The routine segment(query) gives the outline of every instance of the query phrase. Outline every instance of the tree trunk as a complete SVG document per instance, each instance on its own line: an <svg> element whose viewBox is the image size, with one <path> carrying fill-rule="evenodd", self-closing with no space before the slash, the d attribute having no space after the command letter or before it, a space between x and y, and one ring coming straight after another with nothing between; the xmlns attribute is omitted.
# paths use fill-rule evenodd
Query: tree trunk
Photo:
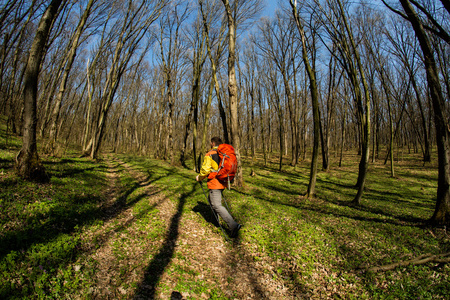
<svg viewBox="0 0 450 300"><path fill-rule="evenodd" d="M450 225L450 171L449 167L450 162L449 127L448 120L445 115L446 109L446 104L441 89L436 63L429 40L422 25L409 0L400 0L402 6L407 15L416 35L423 53L428 85L435 115L434 119L435 121L436 139L438 151L438 183L436 204L434 213L430 221L435 224L446 225Z"/></svg>
<svg viewBox="0 0 450 300"><path fill-rule="evenodd" d="M256 159L256 142L255 123L255 118L254 114L255 106L255 101L254 88L252 85L251 100L251 113L250 132L251 132L250 139L251 147L252 161L252 165L255 163ZM253 86L253 82L252 80L252 84Z"/></svg>
<svg viewBox="0 0 450 300"><path fill-rule="evenodd" d="M343 166L342 165L343 153L345 141L346 130L347 126L346 121L347 123L347 109L344 100L344 108L342 121L341 126L341 139L340 152L339 167Z"/></svg>
<svg viewBox="0 0 450 300"><path fill-rule="evenodd" d="M230 108L231 130L231 138L233 146L234 147L237 160L237 170L235 178L235 185L242 188L243 184L242 167L240 151L240 142L238 122L238 110L237 85L235 67L236 53L235 55L236 32L236 26L234 17L228 0L222 0L225 7L227 18L229 32L228 33L229 48L228 65L228 87Z"/></svg>
<svg viewBox="0 0 450 300"><path fill-rule="evenodd" d="M301 22L297 10L296 3L294 4L292 0L290 2L292 9L293 15L299 32L301 36L302 46L302 56L308 76L310 83L310 88L311 98L313 110L314 130L313 149L310 172L310 178L306 195L308 197L314 196L316 182L318 161L320 138L320 124L319 101L319 97L317 84L315 71L310 63L307 53L306 36Z"/></svg>
<svg viewBox="0 0 450 300"><path fill-rule="evenodd" d="M420 95L415 78L415 77L411 72L411 77L413 88L415 92L419 108L422 123L423 131L424 142L423 161L426 162L431 162L430 144L429 139L427 128L426 119L425 114L423 109L422 100L420 99Z"/></svg>
<svg viewBox="0 0 450 300"><path fill-rule="evenodd" d="M217 63L218 63L222 53L222 45L219 37L219 46L216 53L217 56L216 59L213 58L209 36L209 29L206 16L203 10L202 0L200 3L200 7L202 15L204 29L205 33L206 43L208 55L210 59L212 73L212 77L214 84L217 99L218 99L219 112L221 117L223 132L223 137L225 143L229 144L230 142L227 123L227 119L225 111L223 105L220 92L220 88L219 83L217 77Z"/></svg>
<svg viewBox="0 0 450 300"><path fill-rule="evenodd" d="M262 140L262 146L264 162L264 167L268 166L267 165L266 142L266 135L264 117L262 108L263 106L263 101L261 91L259 87L258 92L258 101L259 111L260 123L260 127L261 131L260 132Z"/></svg>
<svg viewBox="0 0 450 300"><path fill-rule="evenodd" d="M388 87L384 73L386 70L385 66L381 65L377 66L378 71L381 79L381 83L384 90L387 102L388 109L389 125L389 152L391 172L391 177L395 177L394 162L394 157L393 153L394 145L394 123L392 113L392 107L391 92L389 88ZM386 159L387 161L387 156Z"/></svg>
<svg viewBox="0 0 450 300"><path fill-rule="evenodd" d="M37 99L38 79L42 61L46 53L44 50L47 43L50 32L58 15L58 10L63 0L53 0L47 8L42 17L39 23L37 31L29 53L27 65L25 72L23 97L24 105L24 114L23 145L16 158L16 171L20 177L27 179L49 180L45 173L45 169L40 162L38 157L36 136L37 132Z"/></svg>
<svg viewBox="0 0 450 300"><path fill-rule="evenodd" d="M346 47L348 63L348 70L350 79L354 88L357 107L358 121L360 122L361 148L361 157L359 165L358 180L356 185L358 189L357 193L352 202L353 204L360 205L364 189L367 176L370 152L370 102L370 98L368 86L360 56L353 35L343 8L341 0L337 0L339 13L342 18L343 28L346 32L350 46L350 48L345 40L340 43ZM360 87L361 82L364 89L364 102ZM358 73L361 78L359 82L358 78Z"/></svg>
<svg viewBox="0 0 450 300"><path fill-rule="evenodd" d="M57 129L61 107L64 94L71 69L76 56L76 52L79 45L79 40L85 28L85 25L90 13L94 0L89 0L86 8L79 22L71 43L66 64L57 97L56 97L54 109L51 116L52 121L50 129L49 141L46 148L48 153L53 153L58 133Z"/></svg>
<svg viewBox="0 0 450 300"><path fill-rule="evenodd" d="M320 140L322 159L322 169L323 171L327 171L329 170L328 153L328 144L325 137L324 131L324 127L321 116L320 115L320 110L319 113L319 124Z"/></svg>
<svg viewBox="0 0 450 300"><path fill-rule="evenodd" d="M212 81L211 80L208 92L208 96L205 111L205 119L202 136L201 146L200 151L201 151L201 155L206 153L207 138L207 134L209 126L210 118L210 112L211 108L213 91L214 87L214 82Z"/></svg>

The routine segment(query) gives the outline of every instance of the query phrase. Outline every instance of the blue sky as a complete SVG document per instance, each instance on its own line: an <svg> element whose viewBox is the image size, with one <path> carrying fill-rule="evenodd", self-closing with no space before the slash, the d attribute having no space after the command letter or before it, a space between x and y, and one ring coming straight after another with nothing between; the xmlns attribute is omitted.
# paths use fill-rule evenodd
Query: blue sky
<svg viewBox="0 0 450 300"><path fill-rule="evenodd" d="M280 0L264 0L265 4L266 7L264 9L262 13L262 16L267 16L272 17L274 14L275 9L278 7L278 1Z"/></svg>

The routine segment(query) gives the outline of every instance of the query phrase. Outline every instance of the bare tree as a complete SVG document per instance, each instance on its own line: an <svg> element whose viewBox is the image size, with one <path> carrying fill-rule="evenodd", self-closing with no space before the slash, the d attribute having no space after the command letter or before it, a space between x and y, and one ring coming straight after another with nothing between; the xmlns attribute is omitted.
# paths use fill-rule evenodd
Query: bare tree
<svg viewBox="0 0 450 300"><path fill-rule="evenodd" d="M419 84L417 80L419 64L417 63L418 57L417 51L419 51L417 43L415 40L414 33L408 32L411 30L405 27L405 23L399 22L394 22L393 27L394 35L391 31L387 31L386 34L393 47L392 53L401 61L407 74L411 81L419 111L422 128L422 133L420 138L422 149L424 162L431 162L430 139L428 132L427 119ZM419 130L415 125L414 130Z"/></svg>
<svg viewBox="0 0 450 300"><path fill-rule="evenodd" d="M240 138L238 132L238 106L236 73L235 68L236 55L235 51L236 41L236 20L230 4L228 0L222 0L225 7L228 25L228 53L229 51L228 60L228 87L231 118L231 139L236 155L238 167L235 179L235 185L239 187L243 186L242 165L240 151L241 146L240 143Z"/></svg>
<svg viewBox="0 0 450 300"><path fill-rule="evenodd" d="M38 79L42 61L45 54L44 50L49 38L50 32L57 17L59 9L63 1L61 0L53 0L46 9L39 23L35 37L29 53L27 67L25 71L24 82L23 100L24 104L24 116L23 145L16 158L16 168L18 175L26 179L36 179L45 180L47 176L45 174L45 169L40 162L37 150L36 133L37 128L36 107L37 99Z"/></svg>
<svg viewBox="0 0 450 300"><path fill-rule="evenodd" d="M348 9L345 9L341 0L333 0L328 3L329 12L325 11L320 4L316 2L321 11L321 15L326 18L322 22L337 47L337 51L341 55L336 57L345 70L352 85L359 126L361 153L361 157L359 165L358 179L356 185L358 189L357 193L352 202L357 205L360 204L364 190L368 169L370 149L370 129L371 113L369 89L358 45L353 32L354 29L349 22L347 14ZM335 54L330 51L333 56Z"/></svg>
<svg viewBox="0 0 450 300"><path fill-rule="evenodd" d="M436 62L431 45L429 37L426 31L426 27L414 8L412 2L417 7L424 12L417 2L408 0L399 0L405 14L399 12L402 16L408 20L413 28L420 45L423 54L428 86L433 105L438 156L438 182L436 206L435 211L431 219L434 224L450 224L450 170L448 166L450 163L450 126L448 119L446 106L442 91ZM447 31L434 32L441 38L446 39L441 35ZM449 14L448 4L445 7ZM426 13L427 17L432 14Z"/></svg>
<svg viewBox="0 0 450 300"><path fill-rule="evenodd" d="M125 8L124 15L116 21L120 22L112 27L119 30L117 40L112 58L111 66L108 72L101 99L101 107L98 114L97 123L90 141L87 147L87 152L91 158L96 158L103 138L108 113L119 85L122 77L128 65L150 27L159 15L166 1L158 1L155 3L147 3L145 0L140 3L136 3L130 0Z"/></svg>
<svg viewBox="0 0 450 300"><path fill-rule="evenodd" d="M173 134L174 122L173 118L174 112L175 81L177 76L181 54L182 46L180 39L180 30L189 13L188 5L182 7L181 3L175 3L170 12L166 16L162 17L160 23L161 33L159 41L161 58L166 87L164 97L167 103L167 120L166 124L168 133L166 139L165 145L166 151L165 159L169 159L172 164L175 162Z"/></svg>
<svg viewBox="0 0 450 300"><path fill-rule="evenodd" d="M236 32L237 24L252 17L260 11L260 3L258 0L246 1L248 2L235 0L231 5L229 0L222 0L223 4L224 4L228 27L228 88L230 108L231 138L232 143L235 150L238 165L235 180L235 185L239 187L243 186L242 166L240 150L241 144L239 133L238 108L238 92L235 67L236 61Z"/></svg>
<svg viewBox="0 0 450 300"><path fill-rule="evenodd" d="M22 101L23 89L23 79L25 73L28 51L31 47L32 40L28 39L29 27L32 22L38 22L34 20L40 17L40 12L44 3L20 1L13 0L5 3L1 11L1 16L0 31L6 33L1 35L0 62L0 93L1 97L0 108L0 112L6 112L7 118L7 131L11 130L13 134L22 133L22 127L23 105Z"/></svg>
<svg viewBox="0 0 450 300"><path fill-rule="evenodd" d="M210 36L210 25L214 16L216 16L213 10L216 8L213 6L209 6L209 15L210 17L209 22L204 10L203 5L203 1L199 1L201 11L202 15L203 24L205 33L206 45L211 66L212 78L218 103L219 112L221 117L223 133L224 143L230 143L229 132L228 127L227 116L224 107L222 99L218 77L218 68L219 62L223 52L226 40L224 36L225 31L226 27L226 22L221 22L219 33L217 39L217 45L214 58L212 50L213 42Z"/></svg>
<svg viewBox="0 0 450 300"><path fill-rule="evenodd" d="M299 112L296 110L297 104L296 94L292 91L292 83L298 57L298 53L302 43L297 43L294 33L295 28L288 18L278 10L273 21L265 19L260 26L259 29L261 36L261 41L254 41L254 43L260 50L266 59L271 59L282 76L289 115L291 134L291 165L295 166L298 159L297 144L298 132Z"/></svg>
<svg viewBox="0 0 450 300"><path fill-rule="evenodd" d="M200 99L201 89L200 82L201 84L201 76L204 64L206 60L205 49L205 33L203 29L203 25L198 17L189 31L188 39L192 49L193 49L192 57L188 58L192 66L192 84L190 109L187 116L183 141L183 147L181 151L180 160L181 164L185 165L185 157L188 146L187 140L190 132L191 124L194 123L193 134L193 146L194 170L199 173L199 163L197 163L197 134L198 104ZM209 110L208 108L206 115L205 120L209 121ZM208 107L210 107L210 101L208 101ZM195 114L196 119L193 118ZM200 7L202 5L200 1Z"/></svg>
<svg viewBox="0 0 450 300"><path fill-rule="evenodd" d="M95 1L93 0L89 0L79 21L75 31L71 37L67 55L65 59L66 63L64 69L58 93L56 97L55 103L51 118L52 120L50 131L49 141L46 147L46 152L53 153L58 134L58 124L63 98L66 88L70 72L76 56L80 41L81 36L86 27L87 20L90 15Z"/></svg>
<svg viewBox="0 0 450 300"><path fill-rule="evenodd" d="M314 136L313 151L310 172L310 177L306 196L311 197L314 195L316 182L319 150L320 134L320 126L319 103L319 96L316 77L316 72L314 67L314 63L311 64L308 54L308 48L315 49L315 45L308 45L303 25L297 9L297 1L290 0L290 4L292 8L292 13L300 35L302 44L302 56L305 67L308 74L313 111L314 127ZM314 52L312 56L314 58Z"/></svg>

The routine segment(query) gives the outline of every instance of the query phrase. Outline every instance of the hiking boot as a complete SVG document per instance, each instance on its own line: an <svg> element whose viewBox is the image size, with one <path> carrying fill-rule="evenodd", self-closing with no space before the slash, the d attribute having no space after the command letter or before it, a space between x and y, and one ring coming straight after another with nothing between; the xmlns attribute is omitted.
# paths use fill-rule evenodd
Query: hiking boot
<svg viewBox="0 0 450 300"><path fill-rule="evenodd" d="M241 224L238 224L234 230L232 231L231 236L233 238L237 237L238 235L238 233L242 226Z"/></svg>

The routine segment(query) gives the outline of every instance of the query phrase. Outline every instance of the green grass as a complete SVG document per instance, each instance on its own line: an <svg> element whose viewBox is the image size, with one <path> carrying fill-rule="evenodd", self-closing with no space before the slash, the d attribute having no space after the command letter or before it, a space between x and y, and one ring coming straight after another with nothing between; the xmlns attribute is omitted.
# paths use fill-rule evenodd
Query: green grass
<svg viewBox="0 0 450 300"><path fill-rule="evenodd" d="M0 216L1 233L0 238L0 270L2 279L0 283L0 298L60 298L81 288L86 290L84 279L89 273L82 274L74 264L83 253L83 241L79 235L84 227L95 226L99 221L101 214L98 205L104 197L103 193L105 165L73 157L66 157L62 159L44 159L44 165L52 177L50 183L44 184L24 181L16 176L13 170L13 159L20 143L15 139L10 142L6 151L3 147L0 151Z"/></svg>
<svg viewBox="0 0 450 300"><path fill-rule="evenodd" d="M117 299L130 299L132 295L169 295L175 289L190 298L231 299L240 295L238 290L226 291L212 281L199 281L198 277L208 273L211 265L199 269L191 264L198 253L191 253L186 245L178 245L182 221L192 219L220 236L220 228L214 226L209 208L200 187L194 180L195 172L159 161L141 157L121 155L109 165L107 160L94 161L69 154L61 158L42 157L44 164L51 177L50 183L44 184L23 181L14 174L13 167L20 140L10 136L6 147L4 127L0 135L0 299L32 299L95 298L99 283L95 278L101 264L109 260L114 277L107 285ZM237 256L248 264L262 265L264 274L281 282L297 295L319 299L448 299L450 295L450 265L429 264L403 267L380 273L366 273L364 268L403 261L427 253L436 254L450 252L449 236L443 229L427 227L426 220L433 214L438 172L435 165L422 165L419 155L405 155L405 161L396 163L396 178L391 178L389 169L380 162L372 163L361 207L349 205L356 192L357 164L356 156L348 154L341 169L334 160L330 172L319 172L315 199L304 198L308 182L309 162L303 162L295 168L286 165L280 173L275 159L265 168L259 160L253 167L257 176L249 176L249 160L244 160L245 187L224 192L225 197L235 218L244 225L238 244L223 240L231 251L238 249ZM175 213L164 221L160 204L148 200L154 196L172 201ZM107 202L111 180L107 175L112 167L118 176L115 180L118 197L111 203ZM103 259L92 254L107 244L109 256ZM238 288L232 276L228 276L230 290ZM133 277L138 269L146 270L143 278ZM132 171L143 173L146 179L138 180ZM127 219L121 217L124 212L131 214ZM230 267L240 261L230 260Z"/></svg>

